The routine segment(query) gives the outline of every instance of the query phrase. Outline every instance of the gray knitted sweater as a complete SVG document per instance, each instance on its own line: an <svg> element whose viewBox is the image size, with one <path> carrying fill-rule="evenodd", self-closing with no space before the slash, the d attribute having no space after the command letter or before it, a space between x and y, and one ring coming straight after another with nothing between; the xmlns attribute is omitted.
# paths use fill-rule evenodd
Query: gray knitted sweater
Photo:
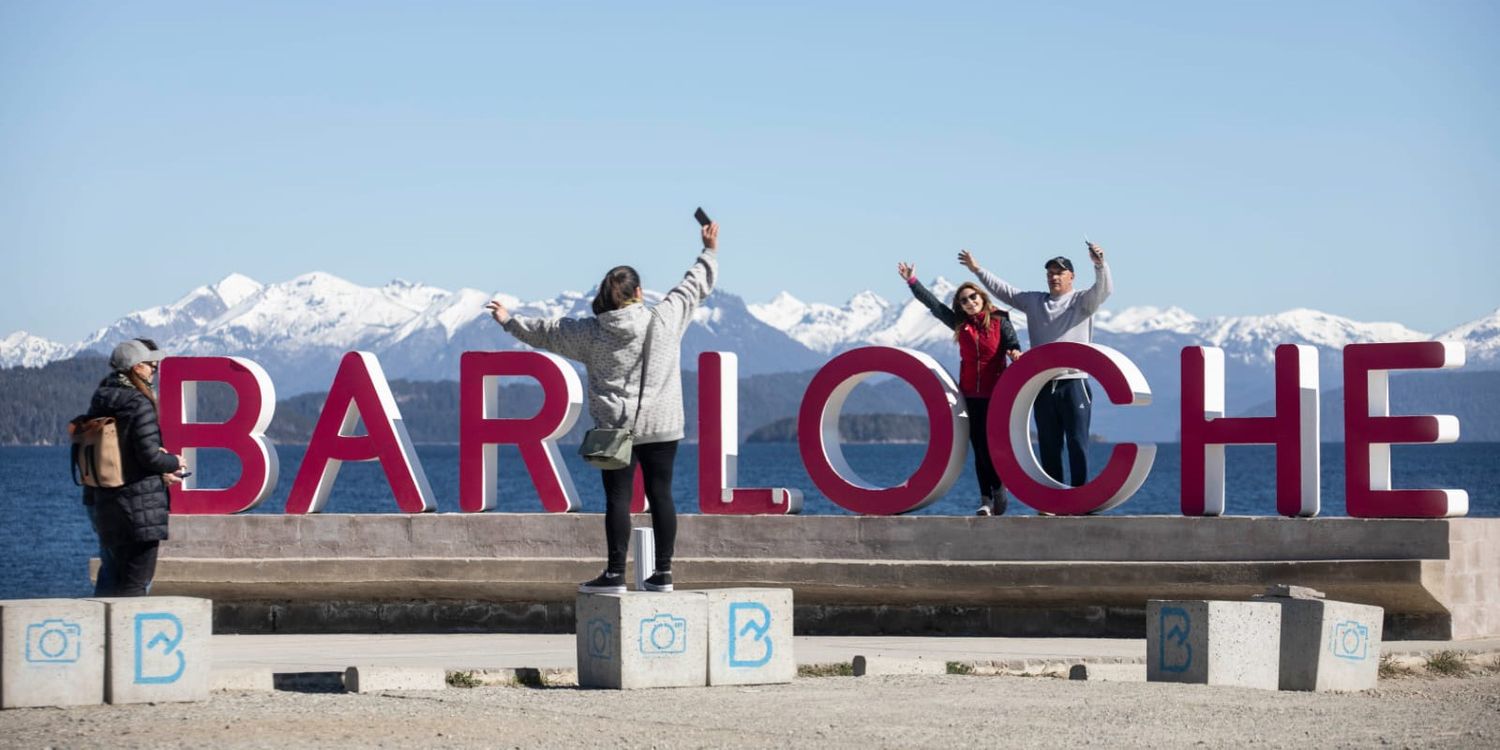
<svg viewBox="0 0 1500 750"><path fill-rule="evenodd" d="M514 316L502 327L524 343L581 362L587 370L589 389L589 413L596 427L630 427L641 388L641 355L648 325L652 333L643 399L635 429L635 443L642 444L682 440L685 424L680 368L680 343L697 305L711 293L717 273L716 251L705 249L680 283L655 306L634 304L593 317L549 320Z"/></svg>

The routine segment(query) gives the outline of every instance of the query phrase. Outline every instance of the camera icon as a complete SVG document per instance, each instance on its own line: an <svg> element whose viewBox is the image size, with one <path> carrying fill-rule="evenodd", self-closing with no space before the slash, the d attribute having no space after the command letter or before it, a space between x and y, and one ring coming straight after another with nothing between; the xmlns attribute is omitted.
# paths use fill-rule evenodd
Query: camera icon
<svg viewBox="0 0 1500 750"><path fill-rule="evenodd" d="M1368 628L1365 624L1355 621L1350 620L1335 623L1330 641L1330 651L1335 657L1353 660L1363 660L1367 658L1369 653L1369 633Z"/></svg>
<svg viewBox="0 0 1500 750"><path fill-rule="evenodd" d="M686 652L686 619L664 613L640 620L640 650L643 655L666 655Z"/></svg>
<svg viewBox="0 0 1500 750"><path fill-rule="evenodd" d="M33 663L76 663L81 657L81 625L58 618L51 618L27 626L25 643L26 647L25 655L26 661Z"/></svg>
<svg viewBox="0 0 1500 750"><path fill-rule="evenodd" d="M599 617L588 621L585 634L589 658L608 660L613 658L613 626Z"/></svg>

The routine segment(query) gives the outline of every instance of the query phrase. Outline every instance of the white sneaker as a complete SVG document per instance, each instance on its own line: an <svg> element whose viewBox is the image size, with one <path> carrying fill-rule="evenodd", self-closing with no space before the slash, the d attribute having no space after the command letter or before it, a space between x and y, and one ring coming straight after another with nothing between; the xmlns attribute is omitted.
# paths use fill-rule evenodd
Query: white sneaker
<svg viewBox="0 0 1500 750"><path fill-rule="evenodd" d="M976 512L976 516L992 516L992 511L988 505L980 505Z"/></svg>

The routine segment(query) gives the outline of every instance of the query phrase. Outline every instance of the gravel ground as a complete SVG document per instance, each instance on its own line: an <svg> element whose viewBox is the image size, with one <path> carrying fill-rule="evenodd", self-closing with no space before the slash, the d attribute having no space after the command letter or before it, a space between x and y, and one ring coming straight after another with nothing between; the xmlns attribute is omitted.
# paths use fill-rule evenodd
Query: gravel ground
<svg viewBox="0 0 1500 750"><path fill-rule="evenodd" d="M1374 691L1355 694L1310 694L1158 683L1081 682L1055 679L966 675L802 678L787 686L701 688L618 692L554 688L493 687L373 694L223 692L202 703L0 711L0 746L32 748L108 747L112 748L463 747L847 747L851 748L1092 745L1118 747L1254 746L1259 747L1500 747L1500 673L1464 678L1408 677L1386 680Z"/></svg>

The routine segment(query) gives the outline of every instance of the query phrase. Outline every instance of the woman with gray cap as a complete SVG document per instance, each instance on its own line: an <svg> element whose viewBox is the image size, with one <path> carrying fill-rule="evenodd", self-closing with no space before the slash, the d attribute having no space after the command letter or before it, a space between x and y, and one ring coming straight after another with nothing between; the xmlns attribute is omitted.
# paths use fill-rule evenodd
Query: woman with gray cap
<svg viewBox="0 0 1500 750"><path fill-rule="evenodd" d="M170 504L166 482L176 483L187 467L180 457L166 453L161 444L157 402L152 386L160 361L165 355L151 339L133 339L116 346L110 359L111 373L101 381L92 398L87 418L114 417L119 440L123 486L109 488L85 486L83 499L100 543L101 566L95 588L95 596L146 596L155 573L158 542L166 539Z"/></svg>

